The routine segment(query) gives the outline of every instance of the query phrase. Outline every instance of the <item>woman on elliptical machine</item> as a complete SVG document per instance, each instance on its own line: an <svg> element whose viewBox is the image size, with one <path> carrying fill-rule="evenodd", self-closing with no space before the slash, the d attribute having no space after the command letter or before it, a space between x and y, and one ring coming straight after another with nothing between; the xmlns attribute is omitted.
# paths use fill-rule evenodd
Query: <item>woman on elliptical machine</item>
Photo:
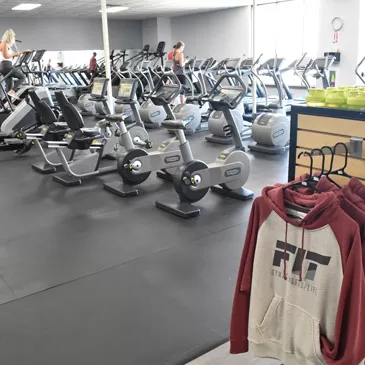
<svg viewBox="0 0 365 365"><path fill-rule="evenodd" d="M25 79L24 73L19 69L14 67L12 63L12 58L17 57L24 53L29 52L29 51L12 52L12 48L15 44L15 32L11 29L7 29L4 33L1 40L0 47L0 51L2 58L0 65L0 72L4 77L11 72L11 76L10 76L5 80L8 94L12 96L15 94L15 90L22 84ZM18 80L14 84L14 78Z"/></svg>
<svg viewBox="0 0 365 365"><path fill-rule="evenodd" d="M183 88L180 96L180 100L181 104L185 104L185 90L186 82L185 67L186 61L184 57L183 50L184 52L185 44L180 41L176 44L176 48L174 49L173 60L173 71L176 75L180 82Z"/></svg>

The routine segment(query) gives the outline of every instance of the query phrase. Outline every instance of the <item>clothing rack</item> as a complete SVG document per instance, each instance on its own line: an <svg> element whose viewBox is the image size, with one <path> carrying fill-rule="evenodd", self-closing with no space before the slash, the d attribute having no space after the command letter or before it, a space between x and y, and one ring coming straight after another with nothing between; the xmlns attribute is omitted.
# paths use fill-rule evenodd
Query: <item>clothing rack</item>
<svg viewBox="0 0 365 365"><path fill-rule="evenodd" d="M313 159L312 169L314 174L319 174L322 169L322 158L320 153L312 153L313 150L321 150L323 146L329 147L323 151L326 155L331 154L330 149L335 149L332 161L332 169L340 169L347 162L346 169L347 173L365 183L365 146L364 142L365 134L365 113L360 111L338 109L322 108L316 108L296 105L292 107L291 126L291 138L288 181L292 181L296 178L310 172L311 163L309 158L298 157L301 153L306 152L312 155ZM347 184L348 179L341 175L337 175L332 177L336 183L342 187ZM324 162L324 172L328 172L331 166L331 159L326 158Z"/></svg>

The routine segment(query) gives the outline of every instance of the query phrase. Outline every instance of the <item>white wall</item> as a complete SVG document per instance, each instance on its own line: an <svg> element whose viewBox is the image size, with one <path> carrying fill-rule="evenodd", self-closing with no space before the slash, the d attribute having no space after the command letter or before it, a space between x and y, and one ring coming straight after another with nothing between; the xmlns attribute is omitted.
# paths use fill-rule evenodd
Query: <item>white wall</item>
<svg viewBox="0 0 365 365"><path fill-rule="evenodd" d="M143 45L150 45L150 49L151 51L155 51L157 47L157 45L159 41L158 37L158 33L157 18L153 18L149 19L146 19L141 22L142 34L142 41Z"/></svg>
<svg viewBox="0 0 365 365"><path fill-rule="evenodd" d="M171 19L169 18L163 18L159 17L158 19L157 17L157 29L158 37L159 41L165 41L166 45L165 52L169 53L173 46L172 40L171 25Z"/></svg>
<svg viewBox="0 0 365 365"><path fill-rule="evenodd" d="M250 56L251 50L251 14L250 7L241 7L227 10L223 10L200 14L177 17L171 18L172 40L175 43L181 40L186 44L185 54L191 57L197 57L206 58L213 57L217 59L222 59L228 57L241 57L245 54Z"/></svg>
<svg viewBox="0 0 365 365"><path fill-rule="evenodd" d="M1 18L1 32L9 28L13 28L17 34L17 38L24 42L17 45L21 48L28 49L46 49L51 51L66 50L80 50L103 49L101 20L97 19L59 19L55 18L49 19L19 19ZM140 48L142 47L141 21L117 20L109 20L109 31L110 45L111 49Z"/></svg>
<svg viewBox="0 0 365 365"><path fill-rule="evenodd" d="M320 13L319 53L322 57L325 51L335 51L339 50L341 53L341 60L337 75L336 85L352 85L356 83L355 69L359 58L359 52L358 41L360 29L360 2L365 0L321 0ZM344 22L344 27L339 33L339 42L336 44L333 43L334 35L331 22L334 17L341 17Z"/></svg>

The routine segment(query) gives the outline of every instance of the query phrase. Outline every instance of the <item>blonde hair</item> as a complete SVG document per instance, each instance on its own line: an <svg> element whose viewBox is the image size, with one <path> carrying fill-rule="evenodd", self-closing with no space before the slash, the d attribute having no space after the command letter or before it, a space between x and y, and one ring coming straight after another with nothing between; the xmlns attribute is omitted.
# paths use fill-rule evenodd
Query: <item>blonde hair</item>
<svg viewBox="0 0 365 365"><path fill-rule="evenodd" d="M4 33L1 40L3 42L5 42L11 46L15 44L15 32L11 29L7 29Z"/></svg>

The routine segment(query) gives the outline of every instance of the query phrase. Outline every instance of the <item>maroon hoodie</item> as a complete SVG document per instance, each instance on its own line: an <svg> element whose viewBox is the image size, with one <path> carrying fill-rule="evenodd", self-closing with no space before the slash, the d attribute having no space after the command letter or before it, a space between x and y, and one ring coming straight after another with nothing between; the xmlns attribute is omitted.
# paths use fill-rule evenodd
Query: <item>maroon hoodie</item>
<svg viewBox="0 0 365 365"><path fill-rule="evenodd" d="M334 192L308 195L280 187L264 189L262 196L256 199L252 209L239 271L233 306L231 325L231 353L240 353L249 351L252 356L274 358L281 360L286 365L333 364L349 365L358 364L365 358L365 284L361 254L361 243L358 224L340 208L339 201ZM286 213L285 201L298 206L311 208L302 220L291 219Z"/></svg>
<svg viewBox="0 0 365 365"><path fill-rule="evenodd" d="M365 186L356 178L352 178L349 182L348 186L351 191L352 192L358 196L364 201L365 201Z"/></svg>

